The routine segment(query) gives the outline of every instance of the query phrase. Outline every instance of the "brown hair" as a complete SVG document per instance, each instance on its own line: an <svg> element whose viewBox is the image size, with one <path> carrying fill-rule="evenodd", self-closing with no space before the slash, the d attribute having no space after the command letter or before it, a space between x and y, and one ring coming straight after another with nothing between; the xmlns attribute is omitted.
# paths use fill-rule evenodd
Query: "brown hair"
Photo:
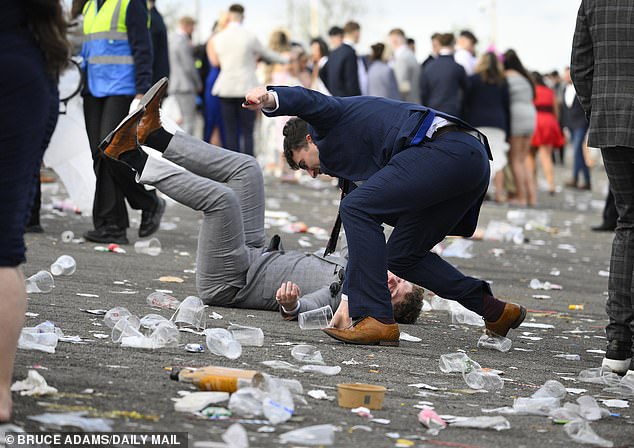
<svg viewBox="0 0 634 448"><path fill-rule="evenodd" d="M446 47L453 46L455 43L455 38L453 33L444 33L439 36L438 35L438 40L441 46Z"/></svg>
<svg viewBox="0 0 634 448"><path fill-rule="evenodd" d="M66 35L68 24L65 18L62 6L60 0L24 0L25 7L24 8L27 14L31 30L34 37L44 54L46 63L46 70L53 77L58 78L61 71L67 66L70 53L70 44Z"/></svg>
<svg viewBox="0 0 634 448"><path fill-rule="evenodd" d="M479 60L475 69L475 72L479 74L483 82L489 84L494 84L503 85L505 82L505 76L503 72L503 68L495 53L491 52L484 53Z"/></svg>
<svg viewBox="0 0 634 448"><path fill-rule="evenodd" d="M417 285L412 284L412 291L406 294L401 302L396 303L393 307L394 317L397 323L410 324L415 323L422 309L424 293L424 289Z"/></svg>
<svg viewBox="0 0 634 448"><path fill-rule="evenodd" d="M343 30L344 34L348 34L360 30L360 25L356 22L352 21L348 21L344 26Z"/></svg>

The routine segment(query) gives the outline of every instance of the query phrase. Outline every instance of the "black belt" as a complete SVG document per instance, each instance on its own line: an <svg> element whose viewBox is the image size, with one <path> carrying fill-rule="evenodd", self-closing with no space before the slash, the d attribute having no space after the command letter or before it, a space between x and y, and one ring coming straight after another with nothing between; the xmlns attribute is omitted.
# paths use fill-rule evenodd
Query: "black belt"
<svg viewBox="0 0 634 448"><path fill-rule="evenodd" d="M447 133L452 132L459 132L468 134L476 138L479 138L476 132L465 128L458 125L447 125L437 129L432 135L431 139L429 140L433 140Z"/></svg>

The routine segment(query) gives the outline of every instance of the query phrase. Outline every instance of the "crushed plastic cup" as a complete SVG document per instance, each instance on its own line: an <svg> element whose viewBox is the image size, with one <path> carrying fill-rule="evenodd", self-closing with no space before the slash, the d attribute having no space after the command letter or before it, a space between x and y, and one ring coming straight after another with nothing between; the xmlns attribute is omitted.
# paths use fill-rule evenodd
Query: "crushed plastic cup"
<svg viewBox="0 0 634 448"><path fill-rule="evenodd" d="M605 439L596 434L588 422L582 419L574 420L564 425L564 431L568 434L570 438L576 442L586 444L591 444L595 446L606 447L608 448L613 447L613 442Z"/></svg>
<svg viewBox="0 0 634 448"><path fill-rule="evenodd" d="M460 324L478 326L484 326L484 322L483 318L476 313L467 309L461 305L456 303L452 303L450 311L453 324Z"/></svg>
<svg viewBox="0 0 634 448"><path fill-rule="evenodd" d="M179 327L192 327L198 329L204 329L206 325L205 306L200 298L195 296L188 296L181 302L176 311L173 320Z"/></svg>
<svg viewBox="0 0 634 448"><path fill-rule="evenodd" d="M53 275L58 276L64 275L65 276L70 276L75 272L76 268L76 261L72 256L68 255L62 255L57 258L55 262L50 266L50 270Z"/></svg>
<svg viewBox="0 0 634 448"><path fill-rule="evenodd" d="M159 323L153 331L150 336L152 342L153 348L160 348L178 345L180 334L178 329L173 322L166 320Z"/></svg>
<svg viewBox="0 0 634 448"><path fill-rule="evenodd" d="M503 380L495 373L482 369L475 369L470 372L462 374L466 383L470 388L478 390L482 389L489 391L495 391L503 389Z"/></svg>
<svg viewBox="0 0 634 448"><path fill-rule="evenodd" d="M176 310L181 302L174 297L165 293L156 291L149 294L146 299L147 304L151 306L155 306L160 308Z"/></svg>
<svg viewBox="0 0 634 448"><path fill-rule="evenodd" d="M513 409L517 414L526 415L541 415L546 416L555 410L559 408L560 402L559 398L545 396L547 397L519 397L514 400Z"/></svg>
<svg viewBox="0 0 634 448"><path fill-rule="evenodd" d="M440 356L439 363L439 368L443 373L464 372L482 368L478 363L472 360L464 352L456 352L454 353L444 354Z"/></svg>
<svg viewBox="0 0 634 448"><path fill-rule="evenodd" d="M301 362L309 364L324 364L323 358L321 352L314 346L305 344L301 344L293 347L291 351L293 358Z"/></svg>
<svg viewBox="0 0 634 448"><path fill-rule="evenodd" d="M582 370L577 377L578 381L598 384L604 384L608 386L618 386L620 382L620 377L609 369L604 367L596 367L598 368L593 368Z"/></svg>
<svg viewBox="0 0 634 448"><path fill-rule="evenodd" d="M156 329L161 323L169 323L173 325L173 322L169 320L163 316L156 314L148 314L140 319L140 323L141 327L147 328L152 331Z"/></svg>
<svg viewBox="0 0 634 448"><path fill-rule="evenodd" d="M62 242L67 243L71 243L75 236L73 232L69 230L67 230L61 233L61 238Z"/></svg>
<svg viewBox="0 0 634 448"><path fill-rule="evenodd" d="M60 336L54 332L38 332L33 328L23 328L20 334L18 342L18 349L37 350L49 353L54 353Z"/></svg>
<svg viewBox="0 0 634 448"><path fill-rule="evenodd" d="M335 427L330 424L324 424L300 428L284 433L279 436L281 443L291 443L300 445L317 446L321 445L330 446L334 444L335 434Z"/></svg>
<svg viewBox="0 0 634 448"><path fill-rule="evenodd" d="M142 254L153 256L158 256L161 252L161 244L159 238L153 237L145 240L139 240L135 242L134 246L135 252Z"/></svg>
<svg viewBox="0 0 634 448"><path fill-rule="evenodd" d="M553 397L558 399L562 399L566 396L567 392L564 386L559 382L555 380L548 380L531 396L534 398L540 398Z"/></svg>
<svg viewBox="0 0 634 448"><path fill-rule="evenodd" d="M579 406L579 413L585 420L592 421L598 420L605 416L609 415L608 409L603 409L599 406L594 397L588 395L584 395L576 399Z"/></svg>
<svg viewBox="0 0 634 448"><path fill-rule="evenodd" d="M451 423L451 427L458 427L482 429L492 429L497 431L506 430L511 428L510 422L504 416L478 416L474 417L456 417Z"/></svg>
<svg viewBox="0 0 634 448"><path fill-rule="evenodd" d="M443 257L447 257L464 258L466 259L473 258L473 241L465 239L454 239L442 252Z"/></svg>
<svg viewBox="0 0 634 448"><path fill-rule="evenodd" d="M140 336L143 337L143 334L139 331L140 327L140 321L138 317L133 315L123 317L118 320L112 329L111 337L113 342L117 343L121 342L123 338Z"/></svg>
<svg viewBox="0 0 634 448"><path fill-rule="evenodd" d="M262 409L265 416L273 425L285 422L291 418L294 412L294 404L292 396L289 390L285 387L280 385L280 386L273 389L266 394L262 402Z"/></svg>
<svg viewBox="0 0 634 448"><path fill-rule="evenodd" d="M507 352L511 349L512 345L512 341L508 338L501 336L497 335L483 334L479 339L477 343L477 347L495 350L502 352Z"/></svg>
<svg viewBox="0 0 634 448"><path fill-rule="evenodd" d="M299 327L303 330L307 330L320 329L328 327L333 316L333 311L329 304L326 306L304 312L299 314L298 319Z"/></svg>
<svg viewBox="0 0 634 448"><path fill-rule="evenodd" d="M484 234L483 239L489 241L495 241L512 242L519 245L524 242L524 236L523 227L515 226L503 221L497 221L493 220L489 222Z"/></svg>
<svg viewBox="0 0 634 448"><path fill-rule="evenodd" d="M131 316L130 312L127 308L123 307L114 307L106 312L104 316L104 322L109 328L113 328L120 319L125 318Z"/></svg>
<svg viewBox="0 0 634 448"><path fill-rule="evenodd" d="M54 287L54 279L52 274L47 271L42 270L31 276L26 279L25 284L27 293L46 293L51 292Z"/></svg>
<svg viewBox="0 0 634 448"><path fill-rule="evenodd" d="M255 417L263 415L262 403L266 394L258 388L249 387L239 388L239 389L233 393L231 395L228 405L228 409L234 414L246 417Z"/></svg>
<svg viewBox="0 0 634 448"><path fill-rule="evenodd" d="M234 339L231 333L227 330L219 328L214 328L205 330L207 347L211 353L231 359L236 359L241 356L242 348L241 343Z"/></svg>
<svg viewBox="0 0 634 448"><path fill-rule="evenodd" d="M263 346L264 336L263 332L261 328L231 324L227 329L232 335L234 339L238 341L242 346Z"/></svg>

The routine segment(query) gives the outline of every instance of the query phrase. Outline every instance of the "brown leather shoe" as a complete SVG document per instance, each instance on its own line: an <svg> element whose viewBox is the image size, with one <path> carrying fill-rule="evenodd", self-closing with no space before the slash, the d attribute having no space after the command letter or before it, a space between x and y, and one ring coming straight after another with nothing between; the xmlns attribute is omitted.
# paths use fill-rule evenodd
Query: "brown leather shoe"
<svg viewBox="0 0 634 448"><path fill-rule="evenodd" d="M511 328L517 328L524 321L527 311L525 307L512 303L506 303L503 311L500 317L495 322L485 321L487 332L496 334L497 335L505 337Z"/></svg>
<svg viewBox="0 0 634 448"><path fill-rule="evenodd" d="M159 109L161 100L167 91L168 83L168 78L164 77L155 83L145 94L140 101L140 106L145 108L145 112L137 128L137 136L140 143L145 144L148 136L154 131L161 128Z"/></svg>
<svg viewBox="0 0 634 448"><path fill-rule="evenodd" d="M346 343L361 345L370 345L399 346L400 331L397 324L384 324L371 317L365 317L356 322L349 328L344 329L326 328L321 330L333 338Z"/></svg>
<svg viewBox="0 0 634 448"><path fill-rule="evenodd" d="M109 157L118 161L123 153L136 150L138 146L137 133L137 126L144 112L144 108L140 108L127 116L100 144L98 148L105 153Z"/></svg>

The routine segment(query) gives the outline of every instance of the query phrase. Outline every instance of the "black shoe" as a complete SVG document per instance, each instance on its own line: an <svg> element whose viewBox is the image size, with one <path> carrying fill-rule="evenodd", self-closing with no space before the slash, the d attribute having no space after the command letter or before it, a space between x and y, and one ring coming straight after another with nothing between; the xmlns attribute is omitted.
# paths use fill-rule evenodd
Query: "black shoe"
<svg viewBox="0 0 634 448"><path fill-rule="evenodd" d="M29 224L25 229L25 233L44 233L44 231L43 227L39 224Z"/></svg>
<svg viewBox="0 0 634 448"><path fill-rule="evenodd" d="M156 232L159 228L161 219L165 210L166 205L166 201L158 196L158 203L154 211L149 211L143 210L142 215L141 224L140 224L138 233L139 237L146 237L151 235Z"/></svg>
<svg viewBox="0 0 634 448"><path fill-rule="evenodd" d="M609 232L614 231L616 227L616 225L612 225L604 223L600 224L602 225L590 227L592 231L594 231L603 232L601 231Z"/></svg>
<svg viewBox="0 0 634 448"><path fill-rule="evenodd" d="M87 231L82 235L85 239L92 242L105 243L129 244L126 234L126 230L120 228L115 225L108 225L101 228Z"/></svg>

